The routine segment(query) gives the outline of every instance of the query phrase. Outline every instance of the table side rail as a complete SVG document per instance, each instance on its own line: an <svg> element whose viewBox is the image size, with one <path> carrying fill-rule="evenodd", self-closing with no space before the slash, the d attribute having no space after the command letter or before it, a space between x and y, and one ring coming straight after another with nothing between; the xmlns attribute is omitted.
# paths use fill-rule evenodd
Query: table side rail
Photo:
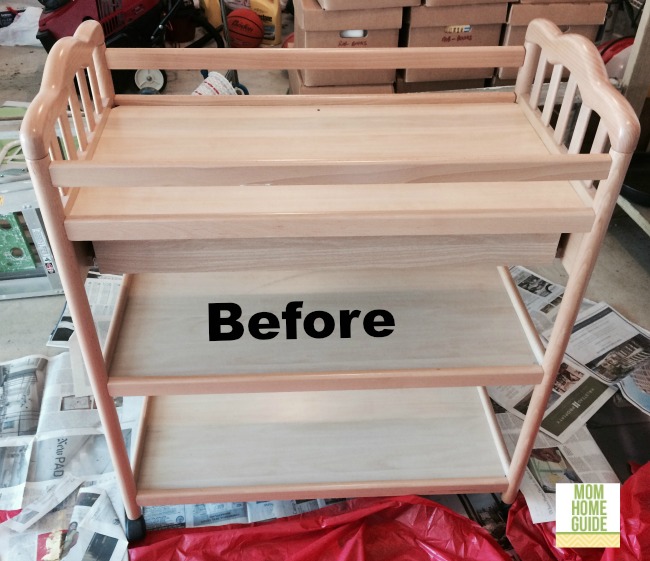
<svg viewBox="0 0 650 561"><path fill-rule="evenodd" d="M444 68L478 68L488 66L520 67L524 59L524 47L483 46L479 47L427 47L340 49L336 48L284 49L172 49L156 48L146 49L128 48L107 50L106 58L109 69L128 69L159 68L169 70L199 70L205 68L233 68L239 70L329 69L333 70L350 69Z"/></svg>
<svg viewBox="0 0 650 561"><path fill-rule="evenodd" d="M586 154L609 154L611 165L606 178L596 183L592 180L574 183L574 188L583 189L583 200L592 200L595 219L590 233L565 235L561 249L562 262L569 274L567 285L543 359L544 377L542 383L535 387L523 426L510 464L509 487L502 497L507 504L513 501L520 485L540 425L574 324L610 220L623 179L639 137L639 122L629 103L610 83L602 59L594 45L581 36L562 33L547 20L535 20L528 27L525 43L526 60L518 75L515 91L518 103L551 153L571 155ZM568 80L562 94L560 85L568 73Z"/></svg>
<svg viewBox="0 0 650 561"><path fill-rule="evenodd" d="M93 150L95 137L99 135L102 122L113 104L114 90L111 77L105 62L105 46L101 27L92 25L82 25L73 37L65 37L57 42L48 56L39 92L30 105L21 126L21 142L27 160L40 160L47 157L54 161L83 159Z"/></svg>
<svg viewBox="0 0 650 561"><path fill-rule="evenodd" d="M478 386L477 389L482 404L484 408L487 420L492 436L494 440L498 455L505 473L507 474L510 469L510 460L511 460L503 434L500 428L486 387L484 386Z"/></svg>
<svg viewBox="0 0 650 561"><path fill-rule="evenodd" d="M103 34L98 24L82 25L73 37L62 38L53 47L48 57L40 91L32 102L22 122L20 137L27 164L71 312L77 333L81 334L79 342L104 431L129 519L136 519L142 514L135 498L136 488L114 401L107 388L107 371L84 286L84 278L75 245L67 238L64 227L64 206L74 198L75 191L52 182L50 166L53 161L84 159L92 151L113 104L114 91L112 81L104 57L105 48Z"/></svg>
<svg viewBox="0 0 650 561"><path fill-rule="evenodd" d="M196 96L180 94L171 94L147 96L136 94L115 94L115 106L132 106L143 107L162 106L166 107L181 106L210 107L208 106L230 107L234 106L241 107L280 107L289 106L293 107L312 106L349 105L366 106L379 105L383 106L406 105L413 105L487 103L514 103L516 98L514 92L504 91L467 90L456 92L427 92L404 95L369 94L342 95L338 94L293 95L289 96L260 94L244 96Z"/></svg>
<svg viewBox="0 0 650 561"><path fill-rule="evenodd" d="M71 187L109 187L115 185L126 187L177 187L184 184L199 186L264 185L327 185L387 183L420 183L466 181L480 182L505 181L536 181L582 179L601 179L606 178L611 166L611 158L606 154L550 154L529 156L507 155L497 158L476 157L473 161L461 156L442 163L433 155L430 160L366 161L317 160L296 162L289 160L282 161L221 164L129 164L100 163L88 160L52 162L51 175L55 184Z"/></svg>
<svg viewBox="0 0 650 561"><path fill-rule="evenodd" d="M532 364L517 366L402 369L375 371L296 372L262 374L192 375L166 376L133 376L111 375L108 382L109 392L114 396L138 396L189 395L227 393L239 393L319 391L439 387L458 387L492 385L534 385L541 381L543 373L541 366Z"/></svg>
<svg viewBox="0 0 650 561"><path fill-rule="evenodd" d="M500 277L503 281L505 290L510 298L515 311L531 348L536 358L540 364L543 362L545 349L540 336L539 335L516 285L507 267L500 266L498 269Z"/></svg>

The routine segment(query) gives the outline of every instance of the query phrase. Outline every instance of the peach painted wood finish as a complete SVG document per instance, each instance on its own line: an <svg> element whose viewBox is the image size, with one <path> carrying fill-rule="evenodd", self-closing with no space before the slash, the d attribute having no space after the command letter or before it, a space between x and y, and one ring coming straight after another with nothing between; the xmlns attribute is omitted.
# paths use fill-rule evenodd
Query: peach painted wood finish
<svg viewBox="0 0 650 561"><path fill-rule="evenodd" d="M252 106L276 106L280 107L293 106L320 106L339 105L343 102L347 105L425 105L445 103L463 104L470 103L501 103L514 102L516 98L514 92L488 91L469 91L460 93L456 92L449 92L417 93L406 96L392 96L373 94L354 96L336 94L301 96L256 95L252 96L195 96L167 94L162 97L155 96L145 97L135 94L116 94L114 98L115 106L134 106L143 107L176 105L189 106L247 107Z"/></svg>
<svg viewBox="0 0 650 561"><path fill-rule="evenodd" d="M111 187L111 176L124 187L178 187L182 184L205 186L253 185L257 184L282 185L352 184L397 183L402 178L409 183L448 182L453 181L540 181L562 179L605 178L611 165L610 156L600 154L579 154L572 157L562 154L541 154L527 158L522 155L508 156L497 159L489 156L476 158L472 163L459 153L453 160L445 162L434 156L402 162L396 160L348 161L337 162L334 158L326 161L272 162L250 164L245 161L217 166L208 158L205 164L180 164L127 162L121 166L113 161L106 163L99 161L76 161L67 163L53 162L50 172L55 184L73 187Z"/></svg>
<svg viewBox="0 0 650 561"><path fill-rule="evenodd" d="M243 70L254 69L274 70L313 68L338 70L343 69L448 68L473 68L487 66L520 66L524 59L524 50L521 46L507 47L421 48L349 49L289 49L285 51L278 49L202 49L194 52L184 49L116 49L108 51L107 66L111 69L158 68L170 70L199 70L205 68L235 68Z"/></svg>
<svg viewBox="0 0 650 561"><path fill-rule="evenodd" d="M530 26L526 37L527 59L518 76L515 90L520 103L533 113L531 120L539 130L544 125L561 153L602 152L608 149L613 163L607 178L600 182L596 192L592 181L584 185L585 195L592 199L596 220L590 234L570 236L564 248L562 263L570 274L563 300L543 359L544 379L534 390L518 443L513 455L509 474L510 486L501 498L507 503L513 502L525 471L525 463L529 456L565 350L610 220L623 179L639 137L640 127L632 108L623 97L610 85L601 57L583 37L570 35L564 37L551 23L542 21ZM563 100L555 130L550 130L539 107L548 103L555 104L559 101L550 87L546 100L540 100L541 82L548 64L564 67L570 71L568 93ZM599 116L599 124L591 148L584 141L586 114ZM564 132L569 115L574 112L577 91L583 100L573 136ZM534 120L534 116L541 117L541 121Z"/></svg>
<svg viewBox="0 0 650 561"><path fill-rule="evenodd" d="M81 189L68 214L65 230L71 240L130 240L209 239L354 236L451 236L475 234L559 234L566 231L589 232L595 216L591 207L568 182L559 182L458 183L321 186L304 187L284 185L211 188L184 187L181 200L176 189L158 189L154 198L148 188L111 188Z"/></svg>
<svg viewBox="0 0 650 561"><path fill-rule="evenodd" d="M583 38L561 34L549 21L531 22L525 48L357 50L106 50L98 24L86 21L74 37L59 41L50 54L40 91L23 122L23 146L65 288L129 517L138 518L142 505L227 500L327 497L418 492L503 491L504 502L514 501L535 436L640 130L632 109L609 84L599 54ZM219 68L370 68L522 65L514 94L483 92L385 96L217 97L115 95L110 80L111 68ZM349 348L332 339L322 349L305 340L298 349L252 351L249 344L217 349L206 342L207 302L228 297L253 310L262 303L280 308L293 299L308 307L391 307L416 326L395 347L356 341ZM547 349L543 349L506 266L545 262L560 256L571 278ZM120 301L120 318L103 357L85 295L77 248L90 241L102 270L132 273ZM537 383L520 439L510 461L482 384ZM137 456L137 482L124 449L112 394L149 395ZM281 441L294 455L288 464L268 444ZM543 83L549 65L554 66L548 86ZM594 119L597 126L593 138L586 127ZM254 455L273 459L271 468Z"/></svg>

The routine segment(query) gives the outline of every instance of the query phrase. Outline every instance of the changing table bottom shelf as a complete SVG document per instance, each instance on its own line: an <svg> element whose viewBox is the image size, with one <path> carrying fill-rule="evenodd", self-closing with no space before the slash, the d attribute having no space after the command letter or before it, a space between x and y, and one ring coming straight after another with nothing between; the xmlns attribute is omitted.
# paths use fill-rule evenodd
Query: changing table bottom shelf
<svg viewBox="0 0 650 561"><path fill-rule="evenodd" d="M147 404L137 468L138 503L143 506L190 503L311 498L342 498L358 496L471 492L501 492L507 488L506 470L508 461L484 387L441 388L201 395L151 397Z"/></svg>

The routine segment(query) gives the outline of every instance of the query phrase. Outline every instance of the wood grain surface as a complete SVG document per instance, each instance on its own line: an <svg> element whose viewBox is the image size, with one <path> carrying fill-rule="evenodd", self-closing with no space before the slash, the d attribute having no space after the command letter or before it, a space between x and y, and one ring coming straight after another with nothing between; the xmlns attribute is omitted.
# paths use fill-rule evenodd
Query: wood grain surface
<svg viewBox="0 0 650 561"><path fill-rule="evenodd" d="M200 377L203 390L210 385L210 377L232 378L226 382L240 383L250 391L255 391L256 374L264 384L264 374L286 375L276 387L289 389L307 381L311 374L330 373L336 382L344 384L346 375L359 377L367 386L382 387L381 372L387 372L407 384L409 371L424 385L436 385L436 376L441 373L452 377L458 368L457 384L466 385L463 369L475 369L472 374L482 373L484 383L516 374L539 375L538 365L496 268L487 266L478 268L409 271L372 269L340 272L276 271L248 271L241 273L215 273L134 275L111 366L111 391L142 392L137 383L151 384L147 394L169 393L168 385L178 392L196 392L190 385L184 385L183 377ZM283 323L274 339L258 340L246 332L240 339L231 341L209 341L208 303L235 303L242 308L241 323L246 326L252 314L264 311L280 316L290 301L302 302L296 339L289 339ZM395 330L390 336L375 338L367 335L359 319L352 324L350 338L340 337L339 310L359 310L361 318L374 309L387 310L394 316ZM304 332L302 323L307 314L316 310L326 311L335 319L337 327L329 338L313 339ZM213 385L216 391L222 381L215 379ZM121 380L132 382L121 386ZM432 379L427 383L427 370Z"/></svg>
<svg viewBox="0 0 650 561"><path fill-rule="evenodd" d="M304 495L306 491L333 496L355 496L356 487L374 487L374 492L382 495L382 489L407 489L417 482L420 491L435 492L438 478L444 485L455 479L456 486L483 480L484 484L501 486L505 484L504 472L477 389L460 388L334 392L316 392L228 395L175 396L152 398L138 484L140 504L156 503L156 493L179 489L175 503L198 487L205 493L204 501L246 496L254 488L259 500L280 495L286 498Z"/></svg>
<svg viewBox="0 0 650 561"><path fill-rule="evenodd" d="M81 189L66 219L66 231L72 240L228 239L233 238L425 235L516 234L545 234L590 231L594 216L593 210L579 196L568 181L531 183L463 183L320 186L245 186L214 188L186 187L182 189L112 188Z"/></svg>

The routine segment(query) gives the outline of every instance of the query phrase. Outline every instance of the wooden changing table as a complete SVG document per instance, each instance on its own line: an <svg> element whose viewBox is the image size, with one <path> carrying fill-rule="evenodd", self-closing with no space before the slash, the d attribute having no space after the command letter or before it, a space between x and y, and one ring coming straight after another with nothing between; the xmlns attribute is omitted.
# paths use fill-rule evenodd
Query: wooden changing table
<svg viewBox="0 0 650 561"><path fill-rule="evenodd" d="M141 506L178 503L423 493L502 491L505 503L513 501L639 131L637 119L623 97L610 86L596 49L580 36L563 36L550 22L536 21L530 26L525 47L357 50L161 50L105 49L100 25L86 21L73 37L60 40L49 55L41 89L22 124L23 147L58 264L123 495L131 538L144 532ZM383 96L116 96L109 70L121 68L389 68L474 65L521 66L515 93L477 92ZM543 348L506 266L546 263L560 257L570 277L550 342ZM237 302L246 322L252 313L271 312L279 318L289 302L301 302L296 338L292 340L281 322L274 338L209 341L208 304ZM126 273L117 322L102 354L83 285L88 242L101 271ZM508 456L484 387L498 384L537 385L514 456ZM147 395L136 457L129 463L113 400L120 395ZM359 310L359 317L378 308L394 314L395 330L387 337L368 337L360 318L349 323L347 338L339 330L339 310ZM313 310L328 311L338 323L329 337L309 337L301 328ZM330 327L311 318L312 332L325 333ZM259 329L267 334L274 328L268 314ZM372 326L384 330L386 317L379 315ZM554 68L548 86L543 81L549 67Z"/></svg>

